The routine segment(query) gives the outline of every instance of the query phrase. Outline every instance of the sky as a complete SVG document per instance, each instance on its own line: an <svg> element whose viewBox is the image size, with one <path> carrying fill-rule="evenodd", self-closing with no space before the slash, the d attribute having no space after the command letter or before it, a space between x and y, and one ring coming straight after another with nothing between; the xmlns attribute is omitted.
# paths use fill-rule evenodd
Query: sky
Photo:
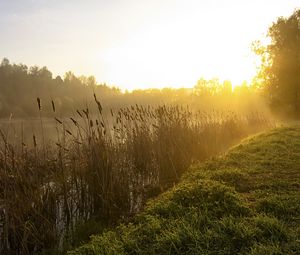
<svg viewBox="0 0 300 255"><path fill-rule="evenodd" d="M235 84L250 80L255 74L258 62L250 48L253 41L263 38L269 26L280 16L289 16L295 9L300 7L300 0L97 0L0 0L0 58L7 58L14 63L21 63L31 66L46 66L55 75L61 75L70 70L77 75L94 75L98 82L130 90L139 88L162 87L193 87L201 77L207 79L218 77L222 80L229 79Z"/></svg>

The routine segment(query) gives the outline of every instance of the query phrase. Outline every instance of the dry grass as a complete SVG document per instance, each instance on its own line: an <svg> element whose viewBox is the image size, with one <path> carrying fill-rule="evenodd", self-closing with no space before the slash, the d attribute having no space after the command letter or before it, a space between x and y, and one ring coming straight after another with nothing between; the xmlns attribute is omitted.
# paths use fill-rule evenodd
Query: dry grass
<svg viewBox="0 0 300 255"><path fill-rule="evenodd" d="M1 132L2 141L0 155L0 234L0 251L4 254L31 254L55 248L61 250L65 244L73 244L77 225L95 219L106 227L120 219L129 217L141 209L146 199L156 195L176 183L187 168L195 161L201 161L222 152L245 136L271 126L270 122L258 114L251 114L247 116L240 116L232 112L225 113L221 112L193 112L187 107L162 106L154 107L137 105L119 109L105 110L95 95L95 100L98 112L96 116L91 114L89 109L77 110L77 117L66 120L53 116L56 122L57 138L54 146L46 143L43 135L41 141L33 134L32 147L22 142L21 149L11 145L7 133ZM53 114L56 115L54 102L52 101ZM41 111L41 103L38 99L39 110Z"/></svg>

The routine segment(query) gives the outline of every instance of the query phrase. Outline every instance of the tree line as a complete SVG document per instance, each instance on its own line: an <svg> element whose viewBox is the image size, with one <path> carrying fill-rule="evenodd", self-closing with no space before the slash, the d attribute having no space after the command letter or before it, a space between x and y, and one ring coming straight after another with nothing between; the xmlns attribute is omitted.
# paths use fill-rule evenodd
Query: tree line
<svg viewBox="0 0 300 255"><path fill-rule="evenodd" d="M93 93L97 96L106 107L111 108L135 104L159 105L163 103L172 104L188 104L200 110L223 109L242 110L253 109L261 109L265 102L273 112L282 116L300 117L300 10L296 10L290 17L280 17L269 27L267 35L271 41L267 44L257 41L253 43L253 50L261 59L261 64L259 72L251 84L242 84L234 89L229 81L221 82L217 79L206 80L201 78L192 89L170 89L172 88L138 90L123 93L120 89L102 84L98 84L93 76L77 76L71 72L67 72L63 78L59 76L54 77L47 67L29 67L23 64L11 64L7 58L3 59L0 65L0 118L17 117L35 117L39 115L36 106L36 98L41 99L45 116L50 116L51 108L51 101L55 102L57 109L62 116L66 116L81 108L88 107L93 101Z"/></svg>
<svg viewBox="0 0 300 255"><path fill-rule="evenodd" d="M40 68L36 66L28 67L23 64L11 64L8 59L4 58L0 65L0 117L7 117L11 114L16 117L33 117L37 115L36 104L36 99L40 98L42 102L45 102L43 110L47 113L50 109L51 101L53 100L62 113L70 113L79 102L82 103L89 101L93 91L98 94L100 94L105 98L113 97L121 93L117 88L111 88L103 84L97 84L95 78L92 76L87 77L83 76L77 77L71 72L67 72L63 79L59 76L53 77L52 73L45 67Z"/></svg>
<svg viewBox="0 0 300 255"><path fill-rule="evenodd" d="M11 64L8 59L4 58L0 65L0 118L8 118L12 115L14 118L37 117L39 113L37 106L37 97L41 102L44 116L52 116L52 107L51 100L55 103L56 109L62 117L69 116L78 109L87 108L94 102L93 94L99 98L104 107L111 108L117 108L137 104L157 106L163 104L175 105L173 104L189 105L199 110L225 109L245 109L256 103L258 99L253 88L245 83L234 89L229 81L222 82L217 79L206 80L202 78L198 80L193 88L185 88L175 89L171 88L157 89L145 89L135 90L131 92L123 92L119 89L115 87L110 87L105 84L97 84L96 79L92 76L77 76L71 72L67 72L63 78L59 76L53 77L52 73L45 67L40 68L36 66L28 67L23 64Z"/></svg>

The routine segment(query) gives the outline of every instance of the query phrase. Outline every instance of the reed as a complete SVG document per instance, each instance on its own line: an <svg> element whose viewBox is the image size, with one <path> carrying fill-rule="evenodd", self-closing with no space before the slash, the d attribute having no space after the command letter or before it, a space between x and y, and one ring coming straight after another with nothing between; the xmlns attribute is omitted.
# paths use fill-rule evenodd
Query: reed
<svg viewBox="0 0 300 255"><path fill-rule="evenodd" d="M66 245L74 245L77 228L92 220L100 222L101 228L109 226L121 219L128 219L142 208L145 201L176 183L187 168L194 162L201 161L221 153L245 136L269 127L271 123L261 115L257 113L241 116L233 112L192 112L189 107L164 105L155 107L151 106L135 105L118 109L105 109L94 94L98 114L92 114L89 108L75 110L78 116L67 119L62 119L56 116L55 103L51 101L57 133L57 141L39 146L37 137L33 134L33 147L22 146L22 154L18 152L6 138L5 134L1 131L2 143L0 155L0 254L32 254L52 249L62 251ZM38 107L41 112L41 103L38 99ZM87 228L86 235L92 234Z"/></svg>

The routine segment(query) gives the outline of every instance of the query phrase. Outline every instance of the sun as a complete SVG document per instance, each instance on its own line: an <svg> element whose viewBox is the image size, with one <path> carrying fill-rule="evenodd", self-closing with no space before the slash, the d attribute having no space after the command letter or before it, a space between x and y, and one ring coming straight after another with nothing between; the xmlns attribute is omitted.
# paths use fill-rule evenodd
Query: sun
<svg viewBox="0 0 300 255"><path fill-rule="evenodd" d="M130 90L137 89L171 87L175 88L182 87L193 87L201 76L206 79L218 78L220 81L229 79L235 87L245 81L249 83L256 74L258 65L257 58L251 50L252 41L259 39L263 36L263 32L267 31L268 23L264 23L260 20L249 19L245 20L243 12L237 13L229 7L225 11L221 8L209 8L199 16L198 10L202 8L200 3L195 2L195 8L185 12L173 10L171 14L163 18L156 20L149 26L143 26L143 29L131 33L123 40L107 48L98 55L97 61L106 67L105 80L124 89Z"/></svg>
<svg viewBox="0 0 300 255"><path fill-rule="evenodd" d="M227 45L220 48L214 43L202 42L200 37L186 45L182 38L165 38L162 30L161 34L156 34L155 39L142 36L117 47L110 48L98 57L109 67L107 73L108 79L122 88L129 90L154 87L158 88L167 87L171 87L175 88L182 87L193 87L200 77L205 77L206 79L217 78L221 80L230 80L234 86L238 85L245 81L249 83L256 73L257 66L255 56L250 52L250 48L237 49L235 45Z"/></svg>

